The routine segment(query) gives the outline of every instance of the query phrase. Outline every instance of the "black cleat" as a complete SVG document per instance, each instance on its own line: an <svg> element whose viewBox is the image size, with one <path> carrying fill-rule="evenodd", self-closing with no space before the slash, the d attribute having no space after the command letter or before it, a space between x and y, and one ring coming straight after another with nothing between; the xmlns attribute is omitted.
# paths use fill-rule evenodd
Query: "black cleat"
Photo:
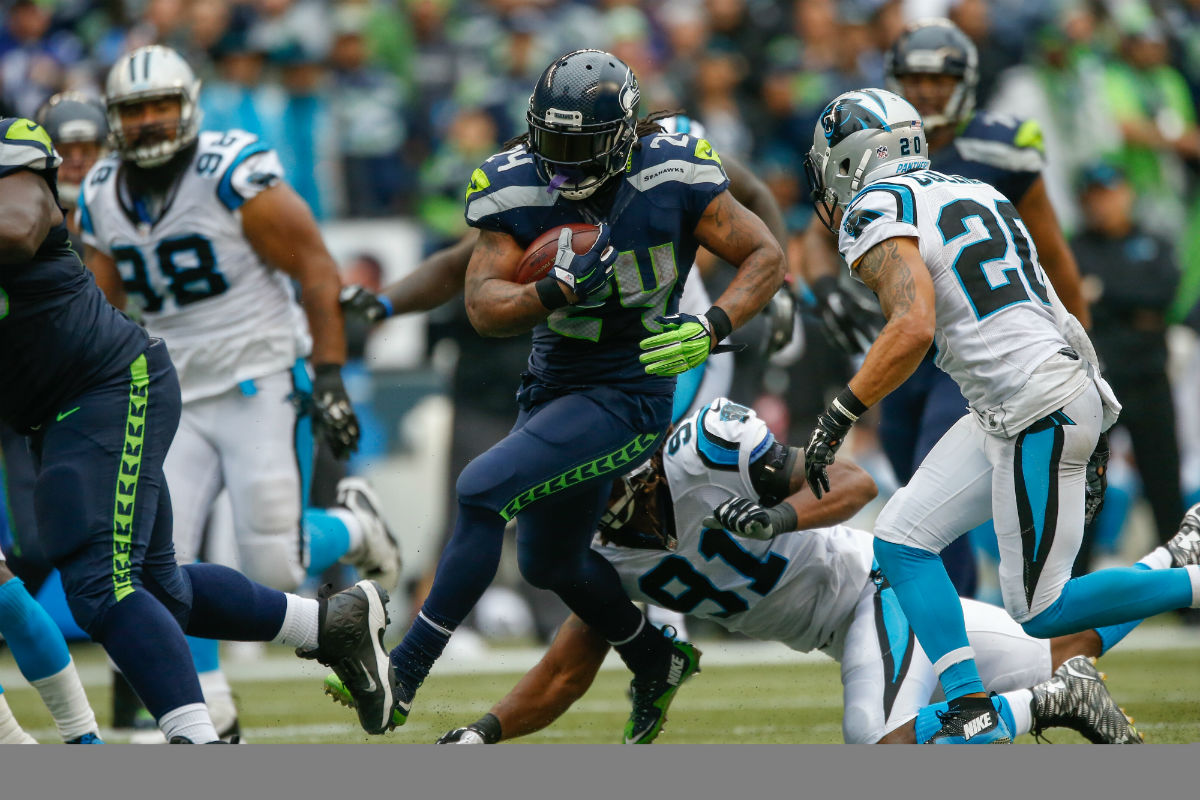
<svg viewBox="0 0 1200 800"><path fill-rule="evenodd" d="M394 669L383 643L383 635L389 620L386 609L388 594L374 581L362 580L350 588L320 601L318 647L311 651L297 651L298 656L317 660L334 671L352 697L363 729L370 734L381 734L392 728L392 713L396 700L393 688L395 682Z"/></svg>
<svg viewBox="0 0 1200 800"><path fill-rule="evenodd" d="M1141 744L1145 740L1112 697L1104 682L1104 676L1087 657L1080 655L1067 660L1060 666L1051 679L1033 687L1032 715L1033 719L1033 735L1040 740L1045 728L1062 727L1077 731L1092 743L1123 744Z"/></svg>
<svg viewBox="0 0 1200 800"><path fill-rule="evenodd" d="M924 743L930 744L981 744L1012 743L1013 738L1012 733L995 707L991 698L962 697L950 703L947 712L936 711L938 720L942 723L942 727Z"/></svg>

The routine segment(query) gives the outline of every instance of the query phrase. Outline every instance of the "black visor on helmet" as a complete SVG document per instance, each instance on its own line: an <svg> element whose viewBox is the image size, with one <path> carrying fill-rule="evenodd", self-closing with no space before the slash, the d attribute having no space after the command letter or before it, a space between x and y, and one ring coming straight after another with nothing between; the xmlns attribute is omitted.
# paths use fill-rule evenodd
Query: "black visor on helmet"
<svg viewBox="0 0 1200 800"><path fill-rule="evenodd" d="M536 116L531 112L528 116L531 148L541 168L550 175L557 173L572 177L596 177L609 175L621 169L633 139L632 130L625 123L585 126L580 126L575 130L567 130Z"/></svg>

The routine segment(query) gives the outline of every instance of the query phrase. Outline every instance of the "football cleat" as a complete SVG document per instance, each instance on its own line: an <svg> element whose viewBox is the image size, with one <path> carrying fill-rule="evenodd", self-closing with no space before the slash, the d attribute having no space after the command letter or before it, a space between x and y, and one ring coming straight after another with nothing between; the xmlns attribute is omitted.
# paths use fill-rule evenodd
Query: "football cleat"
<svg viewBox="0 0 1200 800"><path fill-rule="evenodd" d="M389 620L386 609L388 594L375 581L361 580L352 587L327 598L319 598L318 647L311 651L296 650L298 656L316 660L334 670L353 699L363 729L372 734L381 734L393 727L392 712L396 702L394 669L383 643L383 636Z"/></svg>
<svg viewBox="0 0 1200 800"><path fill-rule="evenodd" d="M386 590L391 591L397 587L402 565L399 540L387 525L379 511L380 504L377 496L365 480L355 477L341 479L337 488L337 503L352 513L359 522L363 535L363 544L353 554L348 554L343 560L355 567L363 578L376 581Z"/></svg>
<svg viewBox="0 0 1200 800"><path fill-rule="evenodd" d="M1200 565L1200 502L1190 508L1185 514L1178 531L1167 543L1166 547L1172 558L1172 567L1182 567L1192 565Z"/></svg>
<svg viewBox="0 0 1200 800"><path fill-rule="evenodd" d="M662 633L672 640L663 660L651 673L635 675L630 684L632 711L624 730L624 744L650 744L659 735L667 720L667 711L681 685L689 678L700 671L699 663L701 651L689 642L676 639L672 629L664 628Z"/></svg>
<svg viewBox="0 0 1200 800"><path fill-rule="evenodd" d="M951 703L947 711L936 711L937 718L942 727L925 742L929 744L983 744L1012 743L1013 737L1012 732L990 698L962 697Z"/></svg>
<svg viewBox="0 0 1200 800"><path fill-rule="evenodd" d="M105 744L104 740L100 737L98 733L90 732L66 741L64 742L67 744Z"/></svg>
<svg viewBox="0 0 1200 800"><path fill-rule="evenodd" d="M352 709L356 709L356 702L341 680L336 674L330 674L324 680L324 693L338 703ZM393 709L391 723L388 729L392 730L396 727L404 725L411 708L411 698L406 702L400 699L404 693L399 685L394 690L397 696L396 703Z"/></svg>
<svg viewBox="0 0 1200 800"><path fill-rule="evenodd" d="M1104 683L1104 676L1087 657L1080 655L1066 660L1055 672L1054 677L1032 688L1033 736L1041 741L1043 730L1052 727L1062 727L1077 731L1092 743L1123 744L1142 744L1144 739L1134 726L1133 722L1115 702Z"/></svg>

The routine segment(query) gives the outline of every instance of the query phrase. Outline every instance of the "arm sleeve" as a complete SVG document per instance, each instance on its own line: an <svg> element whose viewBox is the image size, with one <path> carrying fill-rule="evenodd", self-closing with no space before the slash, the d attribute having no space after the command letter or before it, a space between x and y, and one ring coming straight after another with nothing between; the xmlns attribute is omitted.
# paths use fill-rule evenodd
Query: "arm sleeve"
<svg viewBox="0 0 1200 800"><path fill-rule="evenodd" d="M917 223L917 210L915 194L909 186L901 183L872 184L858 195L847 208L839 232L839 250L853 272L855 263L867 252L876 245L891 238L906 237L919 238Z"/></svg>

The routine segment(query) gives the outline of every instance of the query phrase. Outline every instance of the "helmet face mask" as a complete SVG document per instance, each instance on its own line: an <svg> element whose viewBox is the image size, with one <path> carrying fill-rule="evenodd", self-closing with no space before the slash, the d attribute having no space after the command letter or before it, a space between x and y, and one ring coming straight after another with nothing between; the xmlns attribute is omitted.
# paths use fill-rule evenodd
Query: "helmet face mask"
<svg viewBox="0 0 1200 800"><path fill-rule="evenodd" d="M662 450L659 449L652 458L631 472L614 481L608 504L597 526L601 541L619 546L642 549L673 550L676 542L664 519L663 504L671 504L671 499L664 472Z"/></svg>
<svg viewBox="0 0 1200 800"><path fill-rule="evenodd" d="M191 145L198 137L201 114L197 103L201 84L185 61L172 49L155 45L134 50L117 61L110 71L106 83L107 115L114 145L123 160L132 162L143 168L153 168L165 164L177 153ZM157 121L153 124L142 124L131 130L125 128L122 112L137 104L150 104L165 99L177 99L179 108L178 119L174 124Z"/></svg>
<svg viewBox="0 0 1200 800"><path fill-rule="evenodd" d="M898 175L929 168L928 149L924 142L924 126L920 116L912 105L894 93L877 89L865 89L844 93L827 105L815 126L813 146L805 158L805 169L812 191L812 200L817 217L832 231L836 232L837 209L848 205L861 190L871 183Z"/></svg>
<svg viewBox="0 0 1200 800"><path fill-rule="evenodd" d="M640 92L636 79L629 67L614 56L599 50L583 50L568 53L549 66L539 80L530 98L527 116L530 146L540 177L568 200L586 199L611 177L623 171L636 138L636 123Z"/></svg>
<svg viewBox="0 0 1200 800"><path fill-rule="evenodd" d="M968 119L975 107L975 94L979 76L977 49L969 37L948 19L929 19L912 22L886 54L885 69L888 89L905 97L901 79L913 75L943 75L956 78L957 84L941 108L923 115L926 125L930 128L959 124Z"/></svg>

